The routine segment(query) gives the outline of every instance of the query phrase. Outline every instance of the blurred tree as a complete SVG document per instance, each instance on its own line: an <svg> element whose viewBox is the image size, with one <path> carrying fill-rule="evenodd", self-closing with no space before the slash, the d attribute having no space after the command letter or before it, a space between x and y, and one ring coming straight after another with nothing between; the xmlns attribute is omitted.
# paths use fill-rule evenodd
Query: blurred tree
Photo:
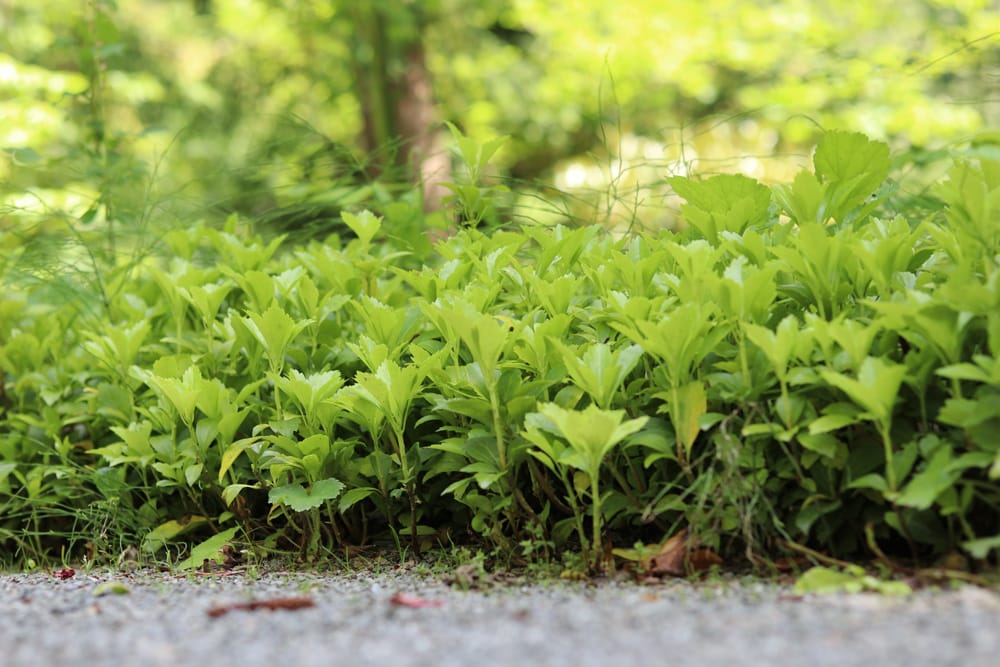
<svg viewBox="0 0 1000 667"><path fill-rule="evenodd" d="M374 179L386 173L406 175L420 184L425 209L437 208L442 192L435 182L447 178L447 157L435 126L441 124L433 93L432 79L427 69L423 36L431 3L382 2L352 3L357 40L353 48L355 76L363 121L363 148L374 158L369 164L368 173Z"/></svg>
<svg viewBox="0 0 1000 667"><path fill-rule="evenodd" d="M1000 8L991 0L900 0L891 4L798 0L733 4L727 0L673 0L669 3L517 0L224 0L101 2L118 32L117 42L97 47L106 65L99 96L84 68L80 0L51 0L41 3L0 0L0 198L5 224L31 210L85 212L109 181L86 156L87 99L101 99L109 166L132 166L110 202L124 216L130 208L146 217L210 216L235 210L263 220L291 211L290 229L347 207L384 208L419 196L407 190L408 171L425 184L447 174L449 158L437 143L439 122L449 119L475 140L505 134L512 138L497 157L498 176L512 175L535 196L548 200L553 183L582 200L644 184L662 184L664 175L685 170L740 171L761 179L786 179L822 128L850 128L892 141L896 150L933 149L1000 121L1000 101L993 92L1000 77ZM428 157L437 157L440 176L429 176Z"/></svg>

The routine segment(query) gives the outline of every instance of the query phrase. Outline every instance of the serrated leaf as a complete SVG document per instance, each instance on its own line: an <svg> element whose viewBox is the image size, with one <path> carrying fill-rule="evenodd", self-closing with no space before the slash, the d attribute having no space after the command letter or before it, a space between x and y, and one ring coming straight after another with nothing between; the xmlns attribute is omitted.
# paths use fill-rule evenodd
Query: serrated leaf
<svg viewBox="0 0 1000 667"><path fill-rule="evenodd" d="M604 410L592 404L583 410L568 410L554 403L546 403L539 406L538 412L530 414L526 417L526 424L549 431L565 439L574 454L560 457L565 462L593 477L598 475L601 464L605 455L625 438L643 427L649 418L643 417L623 421L625 414L625 410ZM544 420L539 420L537 416L542 416Z"/></svg>
<svg viewBox="0 0 1000 667"><path fill-rule="evenodd" d="M823 379L847 394L849 398L868 412L875 421L885 424L890 421L894 404L897 399L900 386L907 371L906 366L889 362L880 357L869 357L862 362L856 379L840 373L828 370L820 371Z"/></svg>
<svg viewBox="0 0 1000 667"><path fill-rule="evenodd" d="M268 500L273 505L284 505L290 507L293 511L302 512L318 508L323 505L326 501L335 499L345 487L344 483L334 478L329 478L313 483L307 490L299 483L288 484L270 489Z"/></svg>
<svg viewBox="0 0 1000 667"><path fill-rule="evenodd" d="M356 235L363 245L369 244L381 227L382 219L366 209L357 214L354 214L347 211L341 211L341 217L343 221Z"/></svg>

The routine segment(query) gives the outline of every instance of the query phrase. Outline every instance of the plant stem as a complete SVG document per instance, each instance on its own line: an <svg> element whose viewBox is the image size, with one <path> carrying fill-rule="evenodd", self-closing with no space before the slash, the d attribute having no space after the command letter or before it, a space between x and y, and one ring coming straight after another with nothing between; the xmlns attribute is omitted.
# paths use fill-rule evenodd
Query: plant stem
<svg viewBox="0 0 1000 667"><path fill-rule="evenodd" d="M888 426L883 424L879 424L878 429L882 437L884 453L886 464L886 479L890 491L894 493L897 491L897 482L893 462L893 449Z"/></svg>
<svg viewBox="0 0 1000 667"><path fill-rule="evenodd" d="M591 477L592 511L592 533L593 567L594 571L599 571L603 569L603 553L601 535L602 522L601 503L599 492L599 469Z"/></svg>
<svg viewBox="0 0 1000 667"><path fill-rule="evenodd" d="M508 465L503 434L503 426L500 411L499 398L494 384L489 390L494 432L500 466L502 471L506 471Z"/></svg>

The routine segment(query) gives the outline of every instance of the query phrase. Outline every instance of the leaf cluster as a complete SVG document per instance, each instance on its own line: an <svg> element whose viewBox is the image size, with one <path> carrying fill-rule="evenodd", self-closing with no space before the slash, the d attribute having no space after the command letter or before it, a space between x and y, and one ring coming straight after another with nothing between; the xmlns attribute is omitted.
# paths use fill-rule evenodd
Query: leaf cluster
<svg viewBox="0 0 1000 667"><path fill-rule="evenodd" d="M13 291L0 299L0 366L4 375L0 429L0 545L23 556L89 548L101 531L155 553L195 534L239 535L259 550L296 550L308 557L374 541L417 552L428 543L477 537L511 558L550 558L555 550L577 550L594 570L605 566L612 546L659 540L684 526L709 549L767 559L783 541L807 542L840 558L862 554L868 532L886 551L925 561L961 548L975 559L994 558L1000 546L1000 361L1000 163L986 157L958 161L936 188L941 212L923 221L876 213L889 165L887 148L856 133L828 133L815 153L814 168L772 188L739 176L670 180L685 200L686 231L614 236L597 227L529 226L486 233L470 227L438 243L432 263L413 267L391 241L383 219L368 213L343 217L358 237L342 244L336 237L287 249L241 232L233 219L223 231L197 226L167 234L173 259L133 267L134 280L115 293L102 316L78 320L66 306L45 306ZM111 507L123 523L100 524L98 509Z"/></svg>

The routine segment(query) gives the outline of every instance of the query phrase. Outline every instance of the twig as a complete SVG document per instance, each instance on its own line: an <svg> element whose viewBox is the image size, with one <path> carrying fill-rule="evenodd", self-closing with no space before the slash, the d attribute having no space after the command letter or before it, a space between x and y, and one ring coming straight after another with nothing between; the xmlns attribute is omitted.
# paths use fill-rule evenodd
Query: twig
<svg viewBox="0 0 1000 667"><path fill-rule="evenodd" d="M827 555L826 555L800 544L789 540L780 540L779 543L792 550L803 554L822 563L829 565L833 565L846 568L853 564Z"/></svg>

